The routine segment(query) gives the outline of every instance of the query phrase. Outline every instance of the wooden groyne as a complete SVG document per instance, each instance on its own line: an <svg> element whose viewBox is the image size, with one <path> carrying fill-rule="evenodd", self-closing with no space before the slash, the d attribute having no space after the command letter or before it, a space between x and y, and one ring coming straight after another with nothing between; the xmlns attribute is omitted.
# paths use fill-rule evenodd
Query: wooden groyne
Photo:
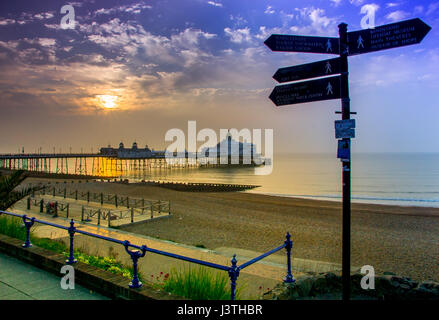
<svg viewBox="0 0 439 320"><path fill-rule="evenodd" d="M229 192L242 191L256 188L261 186L255 185L227 184L211 183L201 183L179 182L155 181L148 180L150 181L143 181L139 183L133 183L135 184L144 185L148 185L157 186L174 190L178 191L201 192Z"/></svg>

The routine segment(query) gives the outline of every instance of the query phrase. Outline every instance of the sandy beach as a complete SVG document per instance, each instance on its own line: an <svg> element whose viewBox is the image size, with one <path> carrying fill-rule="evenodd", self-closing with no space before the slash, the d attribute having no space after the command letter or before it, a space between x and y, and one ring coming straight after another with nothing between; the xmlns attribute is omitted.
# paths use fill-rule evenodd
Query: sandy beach
<svg viewBox="0 0 439 320"><path fill-rule="evenodd" d="M122 228L127 231L185 244L202 246L213 250L220 247L238 248L263 252L278 246L284 241L286 232L290 232L294 242L293 255L298 258L337 263L341 263L341 239L342 223L341 203L335 202L270 196L241 192L204 193L198 192L181 192L158 187L99 182L79 183L67 180L66 186L71 189L86 190L93 192L116 193L129 196L171 201L171 209L173 216L169 219L154 221ZM389 271L418 280L439 280L439 208L407 207L365 204L352 204L352 266L372 265L377 273ZM50 181L54 180L28 177L27 182ZM60 186L64 186L64 180L58 180Z"/></svg>

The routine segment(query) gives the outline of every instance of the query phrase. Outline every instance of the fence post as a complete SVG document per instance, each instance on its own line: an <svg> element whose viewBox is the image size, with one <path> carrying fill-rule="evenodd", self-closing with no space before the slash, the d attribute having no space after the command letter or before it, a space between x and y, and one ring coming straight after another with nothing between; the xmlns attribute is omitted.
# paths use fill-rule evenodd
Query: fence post
<svg viewBox="0 0 439 320"><path fill-rule="evenodd" d="M29 196L27 199L27 210L30 210L31 208L31 199Z"/></svg>
<svg viewBox="0 0 439 320"><path fill-rule="evenodd" d="M115 195L115 206L117 209L118 205L118 197L116 193Z"/></svg>
<svg viewBox="0 0 439 320"><path fill-rule="evenodd" d="M66 197L66 186L64 189L64 200Z"/></svg>
<svg viewBox="0 0 439 320"><path fill-rule="evenodd" d="M236 296L236 282L239 275L240 270L239 269L237 266L236 254L234 254L232 260L231 259L232 264L231 268L230 266L228 272L231 282L231 300L235 300Z"/></svg>
<svg viewBox="0 0 439 320"><path fill-rule="evenodd" d="M85 221L84 220L84 206L82 206L81 215L81 222Z"/></svg>
<svg viewBox="0 0 439 320"><path fill-rule="evenodd" d="M151 215L151 220L153 217L153 203L154 202L150 201Z"/></svg>
<svg viewBox="0 0 439 320"><path fill-rule="evenodd" d="M67 204L66 207L66 218L70 217L69 216L69 204Z"/></svg>
<svg viewBox="0 0 439 320"><path fill-rule="evenodd" d="M43 213L44 207L44 201L42 198L40 201L40 213Z"/></svg>
<svg viewBox="0 0 439 320"><path fill-rule="evenodd" d="M32 247L32 245L30 241L30 228L33 226L35 218L34 217L29 220L31 221L26 221L27 217L26 215L23 215L22 219L26 228L26 238L25 242L22 246L23 248L27 248Z"/></svg>
<svg viewBox="0 0 439 320"><path fill-rule="evenodd" d="M293 244L292 240L291 239L291 235L287 231L285 243L286 246L285 246L287 253L287 274L284 280L284 283L293 283L296 281L293 277L292 273L291 272L291 251Z"/></svg>
<svg viewBox="0 0 439 320"><path fill-rule="evenodd" d="M126 199L127 203L127 208L129 208L129 198L127 195Z"/></svg>
<svg viewBox="0 0 439 320"><path fill-rule="evenodd" d="M55 197L56 192L55 187L54 185L53 190L53 197Z"/></svg>
<svg viewBox="0 0 439 320"><path fill-rule="evenodd" d="M54 217L58 217L58 203L56 200L54 209L55 213L54 211Z"/></svg>
<svg viewBox="0 0 439 320"><path fill-rule="evenodd" d="M161 213L161 202L162 201L158 200L158 210L159 216Z"/></svg>
<svg viewBox="0 0 439 320"><path fill-rule="evenodd" d="M107 217L108 221L108 227L111 227L111 210L109 210L108 213Z"/></svg>
<svg viewBox="0 0 439 320"><path fill-rule="evenodd" d="M126 251L130 256L133 262L133 278L129 285L130 288L139 288L143 285L142 284L139 280L138 276L137 267L138 259L145 256L147 248L144 244L143 246L142 244L141 251L133 251L128 249L130 242L126 240L123 242Z"/></svg>
<svg viewBox="0 0 439 320"><path fill-rule="evenodd" d="M101 207L103 204L103 194L101 191L100 197L101 199L100 203L101 201Z"/></svg>
<svg viewBox="0 0 439 320"><path fill-rule="evenodd" d="M68 228L68 232L70 237L70 241L69 258L65 261L67 265L68 264L73 264L77 262L78 261L74 258L73 251L74 251L73 246L73 242L74 236L76 229L74 226L74 222L71 218L70 227Z"/></svg>
<svg viewBox="0 0 439 320"><path fill-rule="evenodd" d="M168 212L169 210L168 214L171 215L171 204L169 200L168 203Z"/></svg>
<svg viewBox="0 0 439 320"><path fill-rule="evenodd" d="M90 193L91 192L87 191L87 203L89 203L90 199Z"/></svg>
<svg viewBox="0 0 439 320"><path fill-rule="evenodd" d="M78 190L75 190L75 200L78 200Z"/></svg>
<svg viewBox="0 0 439 320"><path fill-rule="evenodd" d="M98 209L98 218L97 225L100 225L101 211L101 209Z"/></svg>
<svg viewBox="0 0 439 320"><path fill-rule="evenodd" d="M134 208L131 208L131 223L135 222L134 221Z"/></svg>

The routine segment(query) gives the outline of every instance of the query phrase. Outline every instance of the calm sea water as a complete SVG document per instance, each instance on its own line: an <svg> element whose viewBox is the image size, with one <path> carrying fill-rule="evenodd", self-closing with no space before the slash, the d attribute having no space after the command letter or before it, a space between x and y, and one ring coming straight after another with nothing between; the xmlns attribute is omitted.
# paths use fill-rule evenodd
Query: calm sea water
<svg viewBox="0 0 439 320"><path fill-rule="evenodd" d="M341 164L334 154L276 154L274 158L273 173L263 176L254 174L254 168L233 168L163 169L153 169L139 174L134 172L122 177L134 181L143 179L150 180L250 184L262 186L248 192L269 194L273 195L341 201ZM408 206L420 206L439 207L439 154L352 154L352 201L356 202L399 205Z"/></svg>

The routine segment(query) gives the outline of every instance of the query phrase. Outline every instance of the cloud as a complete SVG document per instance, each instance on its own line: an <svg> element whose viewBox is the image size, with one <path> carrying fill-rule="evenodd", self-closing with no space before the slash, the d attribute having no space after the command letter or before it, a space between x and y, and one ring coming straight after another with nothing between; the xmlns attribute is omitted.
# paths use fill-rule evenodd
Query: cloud
<svg viewBox="0 0 439 320"><path fill-rule="evenodd" d="M390 2L392 3L386 3L386 8L390 8L399 6L401 4L399 3L394 3Z"/></svg>
<svg viewBox="0 0 439 320"><path fill-rule="evenodd" d="M241 29L237 29L233 30L227 27L224 30L225 34L229 37L231 42L236 43L251 42L252 38L250 33L250 29L247 27Z"/></svg>
<svg viewBox="0 0 439 320"><path fill-rule="evenodd" d="M269 5L270 6L267 6L264 12L266 14L274 14L275 12L275 10L273 10L273 7Z"/></svg>
<svg viewBox="0 0 439 320"><path fill-rule="evenodd" d="M325 10L321 8L309 7L303 8L295 8L295 11L299 13L297 17L299 21L298 20L297 24L290 27L290 31L299 32L305 34L315 34L320 36L333 34L336 29L337 31L337 23L338 19L329 17L325 15Z"/></svg>
<svg viewBox="0 0 439 320"><path fill-rule="evenodd" d="M424 9L424 7L422 6L415 6L414 9L414 13L415 15L418 14L422 13Z"/></svg>
<svg viewBox="0 0 439 320"><path fill-rule="evenodd" d="M97 15L110 15L118 13L124 13L122 12L128 13L137 14L146 9L151 9L152 7L151 5L147 5L141 2L137 3L136 3L129 5L125 5L117 7L109 8L103 8L96 10L94 14Z"/></svg>
<svg viewBox="0 0 439 320"><path fill-rule="evenodd" d="M356 5L354 6L359 6L363 4L364 0L349 0L351 4Z"/></svg>
<svg viewBox="0 0 439 320"><path fill-rule="evenodd" d="M387 15L386 16L387 19L393 21L397 21L402 20L408 17L409 15L410 14L406 12L401 10L397 10L397 11L392 12Z"/></svg>
<svg viewBox="0 0 439 320"><path fill-rule="evenodd" d="M1 18L0 21L0 25L7 25L14 24L17 22L13 19L7 19Z"/></svg>
<svg viewBox="0 0 439 320"><path fill-rule="evenodd" d="M427 10L426 15L430 15L436 11L439 7L439 2L434 2L429 5Z"/></svg>
<svg viewBox="0 0 439 320"><path fill-rule="evenodd" d="M248 21L242 17L242 16L238 14L239 15L231 15L229 16L230 20L234 22L234 26L237 27L239 27L248 23Z"/></svg>
<svg viewBox="0 0 439 320"><path fill-rule="evenodd" d="M338 7L340 5L342 0L330 0L335 7Z"/></svg>
<svg viewBox="0 0 439 320"><path fill-rule="evenodd" d="M212 1L210 1L206 2L210 5L217 7L223 7L223 4L221 3L216 2Z"/></svg>

